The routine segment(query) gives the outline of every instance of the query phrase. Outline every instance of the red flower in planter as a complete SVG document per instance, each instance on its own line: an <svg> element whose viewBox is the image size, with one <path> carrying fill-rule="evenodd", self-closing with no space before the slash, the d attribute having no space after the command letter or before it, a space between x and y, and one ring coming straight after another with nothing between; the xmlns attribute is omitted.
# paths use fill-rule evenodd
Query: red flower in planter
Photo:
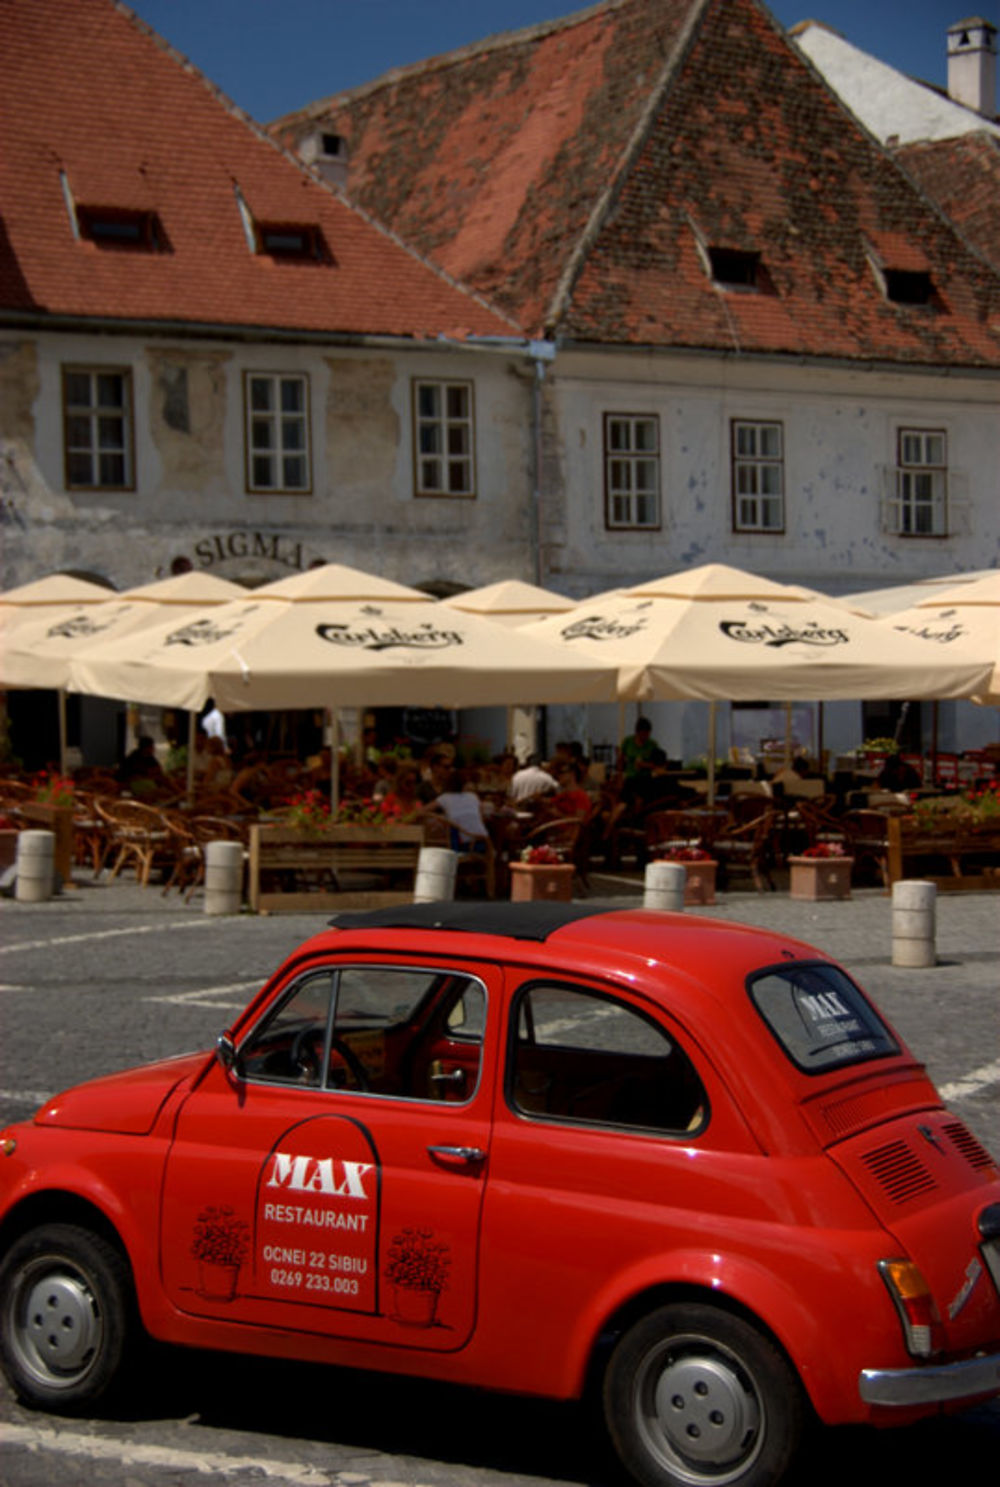
<svg viewBox="0 0 1000 1487"><path fill-rule="evenodd" d="M836 841L822 841L806 848L799 854L802 858L818 859L841 858L846 855L843 845Z"/></svg>
<svg viewBox="0 0 1000 1487"><path fill-rule="evenodd" d="M669 848L658 852L655 860L685 863L690 862L700 862L713 860L710 852L694 844Z"/></svg>
<svg viewBox="0 0 1000 1487"><path fill-rule="evenodd" d="M521 862L536 865L561 865L564 860L562 853L558 850L549 845L540 845L532 847L526 847L521 854Z"/></svg>

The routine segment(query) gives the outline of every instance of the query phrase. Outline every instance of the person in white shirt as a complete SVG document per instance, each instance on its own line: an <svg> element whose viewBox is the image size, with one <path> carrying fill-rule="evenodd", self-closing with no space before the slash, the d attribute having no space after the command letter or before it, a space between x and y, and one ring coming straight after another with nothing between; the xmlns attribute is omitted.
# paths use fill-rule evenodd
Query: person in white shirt
<svg viewBox="0 0 1000 1487"><path fill-rule="evenodd" d="M210 697L206 704L206 711L201 720L201 728L209 738L219 738L227 749L226 726L226 721L223 714Z"/></svg>
<svg viewBox="0 0 1000 1487"><path fill-rule="evenodd" d="M540 766L536 756L532 756L528 763L512 776L508 789L508 798L515 803L528 801L536 797L547 795L556 792L559 788L559 782L547 771Z"/></svg>

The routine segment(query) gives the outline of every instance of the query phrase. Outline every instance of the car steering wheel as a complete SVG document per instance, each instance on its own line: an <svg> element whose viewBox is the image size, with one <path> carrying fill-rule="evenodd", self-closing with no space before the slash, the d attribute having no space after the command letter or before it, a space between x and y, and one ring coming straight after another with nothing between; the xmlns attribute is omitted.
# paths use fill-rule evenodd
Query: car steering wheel
<svg viewBox="0 0 1000 1487"><path fill-rule="evenodd" d="M313 1026L302 1028L295 1036L289 1051L289 1061L293 1074L300 1082L315 1085L319 1084L320 1053L325 1035L325 1030ZM367 1071L355 1052L343 1038L334 1035L331 1040L331 1052L337 1054L346 1068L331 1068L331 1085L335 1088L348 1088L344 1075L349 1072L359 1090L369 1093L371 1086Z"/></svg>

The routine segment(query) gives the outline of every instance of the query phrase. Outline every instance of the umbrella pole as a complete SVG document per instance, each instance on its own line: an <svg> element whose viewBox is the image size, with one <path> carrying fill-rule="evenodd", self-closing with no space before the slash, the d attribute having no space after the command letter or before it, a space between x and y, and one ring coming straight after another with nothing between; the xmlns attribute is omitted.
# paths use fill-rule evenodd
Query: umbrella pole
<svg viewBox="0 0 1000 1487"><path fill-rule="evenodd" d="M793 718L792 709L793 705L791 701L787 701L785 705L785 734L784 769L790 768L792 760L792 736Z"/></svg>
<svg viewBox="0 0 1000 1487"><path fill-rule="evenodd" d="M59 737L60 772L64 777L68 774L67 753L67 728L66 705L66 691L60 687L57 691L58 723Z"/></svg>
<svg viewBox="0 0 1000 1487"><path fill-rule="evenodd" d="M710 807L715 804L716 765L717 704L713 699L709 704L708 743L707 776L708 785L707 800Z"/></svg>
<svg viewBox="0 0 1000 1487"><path fill-rule="evenodd" d="M330 710L331 764L331 816L335 820L339 809L340 783L340 724L339 711L335 708Z"/></svg>
<svg viewBox="0 0 1000 1487"><path fill-rule="evenodd" d="M186 760L186 798L188 805L193 804L194 796L194 776L195 750L197 730L196 724L197 714L193 709L188 711L188 730Z"/></svg>

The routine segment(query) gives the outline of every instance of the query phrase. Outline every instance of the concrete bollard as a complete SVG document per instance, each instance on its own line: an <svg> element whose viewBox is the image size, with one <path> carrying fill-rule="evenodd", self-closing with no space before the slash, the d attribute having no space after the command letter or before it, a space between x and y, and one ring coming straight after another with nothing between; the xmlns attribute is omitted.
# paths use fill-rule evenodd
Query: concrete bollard
<svg viewBox="0 0 1000 1487"><path fill-rule="evenodd" d="M15 898L21 902L38 902L50 899L54 888L54 867L55 833L47 830L22 830L19 835L17 845Z"/></svg>
<svg viewBox="0 0 1000 1487"><path fill-rule="evenodd" d="M413 901L419 903L453 900L455 893L455 886L458 858L458 854L448 848L422 847L419 853Z"/></svg>
<svg viewBox="0 0 1000 1487"><path fill-rule="evenodd" d="M242 902L244 850L242 843L224 840L207 842L205 849L205 887L204 914L211 915L239 914Z"/></svg>
<svg viewBox="0 0 1000 1487"><path fill-rule="evenodd" d="M643 907L672 912L684 911L686 869L682 863L662 862L652 862L646 866L644 881L644 894Z"/></svg>
<svg viewBox="0 0 1000 1487"><path fill-rule="evenodd" d="M911 968L924 968L936 965L936 884L918 880L905 880L894 883L892 890L892 965Z"/></svg>

